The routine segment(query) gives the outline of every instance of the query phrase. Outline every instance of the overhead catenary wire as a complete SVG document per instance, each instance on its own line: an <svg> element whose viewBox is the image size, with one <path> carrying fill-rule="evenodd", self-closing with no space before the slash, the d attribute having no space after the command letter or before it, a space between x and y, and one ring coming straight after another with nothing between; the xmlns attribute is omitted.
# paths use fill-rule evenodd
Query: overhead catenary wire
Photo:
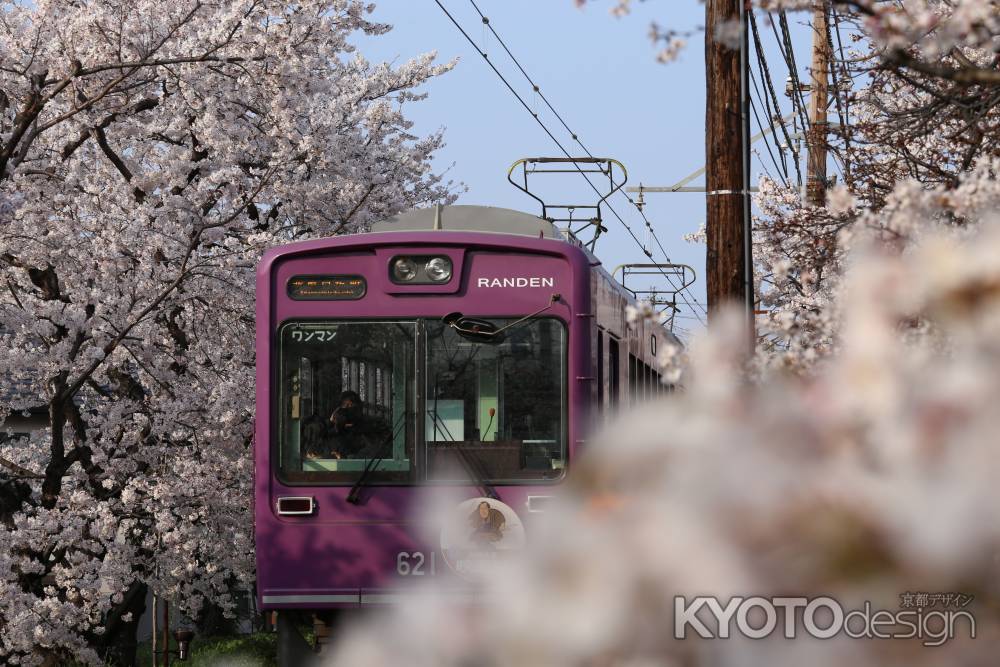
<svg viewBox="0 0 1000 667"><path fill-rule="evenodd" d="M770 21L780 52L788 70L792 86L791 95L793 99L793 106L799 117L803 131L808 131L810 124L805 112L806 106L801 83L798 76L793 48L785 10L778 12L781 31L780 35L773 19Z"/></svg>
<svg viewBox="0 0 1000 667"><path fill-rule="evenodd" d="M549 101L542 92L539 85L534 81L520 62L506 44L506 43L492 25L487 17L480 9L474 0L469 1L479 15L483 23L490 31L504 50L531 86L535 94L542 99L545 104L562 125L571 137L590 158L594 157L590 151L583 143L577 134L570 128L568 124ZM623 192L621 192L640 214L643 219L647 232L654 240L667 262L671 262L669 255L656 235L655 231L641 207L633 199ZM618 213L610 203L605 202L609 209L630 234L646 255L652 260L652 256L645 244L638 240L631 228ZM670 285L675 288L685 303L690 306L689 300L683 295L682 291L687 291L690 296L691 293L689 288L685 286L678 288L669 275L661 270ZM568 158L570 156L567 151L553 137L553 139ZM589 178L581 171L593 190L600 194L595 186L591 183ZM528 109L537 121L544 126L539 118L537 113L530 109ZM473 45L488 62L488 56L480 50L473 43ZM490 66L497 72L491 61ZM708 312L702 307L703 312ZM441 6L440 2L436 3Z"/></svg>
<svg viewBox="0 0 1000 667"><path fill-rule="evenodd" d="M580 143L577 135L571 130L566 122L544 95L539 86L537 85L507 46L503 39L498 34L490 22L488 18L480 9L474 0L470 0L470 2L480 16L485 28L488 28L525 78L532 86L533 90L549 109L575 141Z"/></svg>
<svg viewBox="0 0 1000 667"><path fill-rule="evenodd" d="M799 153L793 140L789 133L783 115L780 111L780 105L773 81L766 55L759 33L754 13L750 12L750 25L754 41L760 75L764 87L777 116L775 120L780 125L786 146L791 153L796 175L797 184L801 186L802 178Z"/></svg>
<svg viewBox="0 0 1000 667"><path fill-rule="evenodd" d="M770 138L765 131L765 127L761 121L757 108L761 103L755 104L751 94L750 105L753 116L756 121L759 128L764 135L763 140L768 153L782 183L787 187L787 168L784 163L784 157L782 152L780 146L775 146L782 156L782 163L780 166L772 150ZM750 77L753 87L756 92L758 99L762 97L755 77L751 68L750 71ZM773 118L769 125L773 135L774 131Z"/></svg>
<svg viewBox="0 0 1000 667"><path fill-rule="evenodd" d="M785 149L780 142L778 135L778 131L775 125L775 112L772 108L767 95L761 92L756 78L751 71L751 78L757 97L759 104L763 106L762 112L768 120L768 126L775 142L775 147L780 157L780 170L776 163L775 166L781 176L783 182L787 187L788 171L787 160L785 154ZM771 137L766 136L766 132L758 116L757 119L758 126L763 134L765 134L764 139L768 146L769 154ZM756 108L754 106L754 112L756 117ZM772 162L774 158L772 154Z"/></svg>
<svg viewBox="0 0 1000 667"><path fill-rule="evenodd" d="M474 0L469 0L485 25L531 86L536 95L540 98L574 140L589 157L594 158L591 153L554 107L512 52ZM505 85L559 148L567 158L572 156L539 117L538 113L532 109L516 91L489 58L487 54L475 43L454 17L439 0L434 1L467 40L483 58ZM635 234L631 227L608 201L604 203L618 220L647 257L652 258L652 254ZM640 214L648 231L667 261L671 262L670 258L656 235L652 226L642 209L632 198L625 195L626 199L633 205ZM660 269L666 280L677 292L685 304L695 312L693 301L684 296L685 291L694 298L687 286L677 286L666 272ZM600 196L600 192L587 175L574 163L575 167L585 179L593 190ZM702 311L708 314L702 306Z"/></svg>
<svg viewBox="0 0 1000 667"><path fill-rule="evenodd" d="M847 130L850 113L850 98L849 89L841 84L841 80L837 72L838 64L835 59L831 57L830 62L831 75L834 86L834 98L841 127L840 136L844 143L844 158L842 166L842 172L847 182L851 180L850 164L848 160L851 148L850 143L850 135ZM840 65L844 64L844 55L839 16L836 10L836 5L832 2L830 8L835 28L840 55ZM827 22L827 38L831 51L833 47L833 40L830 23ZM845 73L844 81L850 85L851 79Z"/></svg>

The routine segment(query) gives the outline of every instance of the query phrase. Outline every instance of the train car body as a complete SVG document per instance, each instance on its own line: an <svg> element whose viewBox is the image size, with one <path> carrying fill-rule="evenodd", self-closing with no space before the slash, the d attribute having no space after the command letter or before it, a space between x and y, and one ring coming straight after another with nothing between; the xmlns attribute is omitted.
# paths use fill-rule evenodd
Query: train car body
<svg viewBox="0 0 1000 667"><path fill-rule="evenodd" d="M255 467L255 516L258 606L263 610L323 610L391 602L413 577L463 575L454 551L414 523L414 512L430 489L446 486L458 498L470 500L469 519L489 538L490 525L530 530L530 518L565 479L600 414L663 390L654 371L657 348L678 342L667 329L646 321L628 323L625 310L634 300L583 247L540 218L509 210L472 205L410 211L376 226L372 232L297 243L267 251L258 269ZM483 340L469 333L478 326L495 339Z"/></svg>

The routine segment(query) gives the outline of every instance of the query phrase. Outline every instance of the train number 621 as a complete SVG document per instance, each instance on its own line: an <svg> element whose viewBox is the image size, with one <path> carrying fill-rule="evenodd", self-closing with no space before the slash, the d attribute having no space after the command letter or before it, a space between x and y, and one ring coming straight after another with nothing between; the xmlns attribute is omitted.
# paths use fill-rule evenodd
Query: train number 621
<svg viewBox="0 0 1000 667"><path fill-rule="evenodd" d="M426 563L429 565L429 574L435 575L435 555L432 551L428 560L423 552L397 552L396 565L397 573L402 576L422 576L428 573L424 568Z"/></svg>

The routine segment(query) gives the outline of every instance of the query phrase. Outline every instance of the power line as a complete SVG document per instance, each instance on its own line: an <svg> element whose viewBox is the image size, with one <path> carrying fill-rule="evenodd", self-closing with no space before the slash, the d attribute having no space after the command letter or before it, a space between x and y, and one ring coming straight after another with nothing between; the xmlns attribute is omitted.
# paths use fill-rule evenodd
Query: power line
<svg viewBox="0 0 1000 667"><path fill-rule="evenodd" d="M467 40L490 66L511 92L568 159L572 156L516 91L483 51L439 0L434 1ZM491 32L528 82L574 140L590 158L594 157L548 100L537 85L517 59L475 2L469 1L480 16L483 23ZM617 211L609 202L605 202L608 208L618 220L647 257L652 259L652 255ZM671 261L645 214L635 201L626 195L627 200L639 211L649 232L667 261ZM697 314L691 302L682 293L686 291L694 298L687 286L678 287L667 273L660 268L662 274L688 307ZM579 166L573 163L575 167L597 194L601 193Z"/></svg>
<svg viewBox="0 0 1000 667"><path fill-rule="evenodd" d="M781 31L780 37L773 19L770 21L772 30L778 43L779 50L787 66L792 85L793 107L800 117L800 121L804 132L809 129L809 123L805 113L806 107L801 85L798 76L796 63L785 11L781 10L778 14Z"/></svg>
<svg viewBox="0 0 1000 667"><path fill-rule="evenodd" d="M789 133L783 116L780 110L780 104L774 86L765 51L759 33L754 13L750 12L750 24L754 40L760 76L770 100L770 106L772 106L777 117L777 122L780 124L785 143L792 156L796 174L797 183L801 185L802 179L799 153ZM784 175L788 176L787 169ZM773 27L773 19L771 22Z"/></svg>
<svg viewBox="0 0 1000 667"><path fill-rule="evenodd" d="M542 100L559 121L572 138L590 158L594 157L587 147L583 144L578 135L574 132L541 91L540 87L534 81L509 48L490 22L488 17L482 12L474 0L469 1L480 16L483 23L491 32L531 86L533 90ZM641 207L630 197L626 193L622 192L628 201L633 205L643 218L644 224L663 255L668 262L672 261L659 240L650 222ZM627 230L646 255L652 260L652 254L646 249L645 244L641 243L632 232L631 228L622 218L609 202L605 202L609 209ZM687 298L683 296L682 290L692 294L686 286L677 291L687 305L691 305ZM660 270L671 286L677 289L677 287L666 273ZM484 58L488 60L488 56L473 44ZM534 118L541 124L537 114L531 111ZM590 181L588 177L584 174L593 189L600 194ZM564 148L560 145L566 156L570 157Z"/></svg>
<svg viewBox="0 0 1000 667"><path fill-rule="evenodd" d="M846 181L850 181L850 167L849 160L851 147L850 142L850 135L847 129L850 111L849 106L850 98L849 91L842 86L840 77L837 72L838 64L835 58L830 58L830 65L831 76L834 86L834 97L841 128L840 135L844 143L844 158L841 170ZM841 65L844 61L843 46L841 38L840 23L835 4L831 3L830 10L836 32L841 58ZM832 51L833 43L830 22L827 22L827 38ZM849 77L844 82L852 83Z"/></svg>
<svg viewBox="0 0 1000 667"><path fill-rule="evenodd" d="M782 177L783 183L787 186L788 171L787 162L784 149L780 143L775 125L775 115L778 111L772 109L770 102L766 94L762 94L758 86L756 77L751 73L751 80L758 99L763 105L763 111L769 122L769 128L774 138L775 143L775 147L780 157L781 163L779 172ZM765 129L757 117L758 125L763 133ZM778 164L774 165L778 170ZM764 87L766 91L766 85Z"/></svg>
<svg viewBox="0 0 1000 667"><path fill-rule="evenodd" d="M777 173L786 188L788 184L786 179L787 171L786 167L783 171L784 159L780 147L778 147L778 151L782 154L782 164L780 167L771 148L771 143L769 138L765 133L764 142L765 146ZM760 130L763 132L765 129L759 117L757 108L759 104L755 104L751 95L750 105L754 117ZM750 79L759 100L762 97L755 77L751 68L750 73ZM770 124L772 134L775 133L773 119Z"/></svg>

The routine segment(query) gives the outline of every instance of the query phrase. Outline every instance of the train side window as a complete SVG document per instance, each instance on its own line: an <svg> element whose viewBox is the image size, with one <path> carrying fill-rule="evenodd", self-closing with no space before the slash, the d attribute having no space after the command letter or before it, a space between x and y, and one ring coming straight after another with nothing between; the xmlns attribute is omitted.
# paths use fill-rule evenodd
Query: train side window
<svg viewBox="0 0 1000 667"><path fill-rule="evenodd" d="M619 343L616 338L609 336L608 343L608 347L609 367L608 371L610 380L609 385L609 402L612 409L616 408L619 402L620 378L620 352Z"/></svg>
<svg viewBox="0 0 1000 667"><path fill-rule="evenodd" d="M603 331L598 330L597 335L597 371L596 375L597 391L597 405L600 410L604 405L604 338Z"/></svg>
<svg viewBox="0 0 1000 667"><path fill-rule="evenodd" d="M631 401L634 402L640 395L638 361L634 355L630 353L628 361L629 396Z"/></svg>

